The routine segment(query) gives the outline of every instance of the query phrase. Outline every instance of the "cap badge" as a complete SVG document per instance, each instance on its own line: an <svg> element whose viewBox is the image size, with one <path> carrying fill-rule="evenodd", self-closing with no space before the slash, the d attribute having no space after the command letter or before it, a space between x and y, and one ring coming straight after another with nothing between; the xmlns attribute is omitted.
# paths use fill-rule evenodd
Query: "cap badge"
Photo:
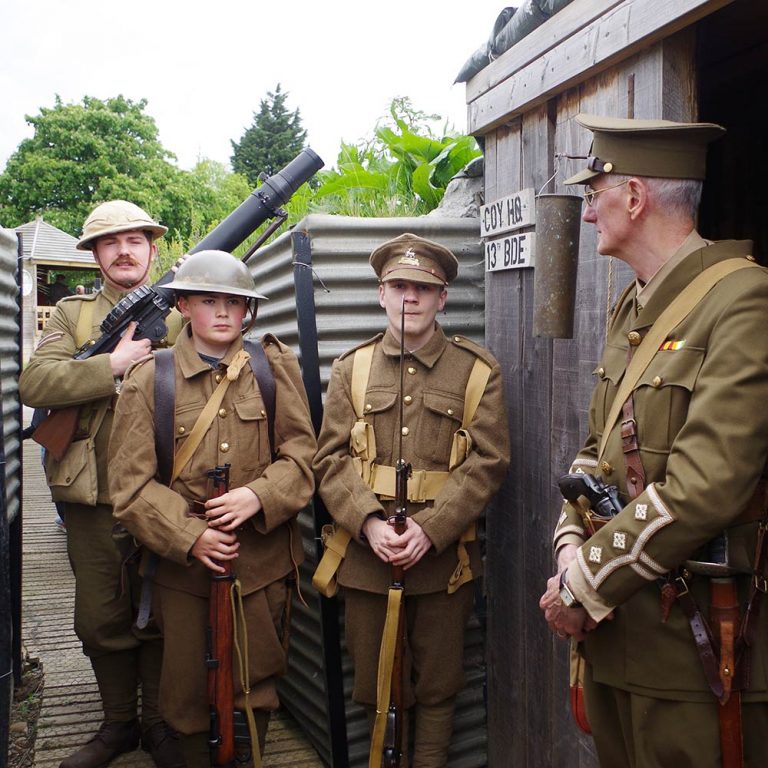
<svg viewBox="0 0 768 768"><path fill-rule="evenodd" d="M415 251L410 247L405 253L398 261L399 264L404 264L417 267L420 266L420 262L416 255Z"/></svg>

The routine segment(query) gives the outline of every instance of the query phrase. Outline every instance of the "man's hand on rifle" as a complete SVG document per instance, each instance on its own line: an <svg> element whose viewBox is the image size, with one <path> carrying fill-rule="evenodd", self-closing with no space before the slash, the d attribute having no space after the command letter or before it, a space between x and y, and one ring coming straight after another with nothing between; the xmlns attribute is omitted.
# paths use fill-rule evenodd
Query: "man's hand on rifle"
<svg viewBox="0 0 768 768"><path fill-rule="evenodd" d="M234 531L262 509L262 505L258 496L247 487L234 488L223 495L208 500L205 504L209 527L223 531Z"/></svg>
<svg viewBox="0 0 768 768"><path fill-rule="evenodd" d="M432 545L422 528L410 518L406 519L406 530L402 535L398 535L387 521L371 514L363 525L362 530L373 552L383 561L390 564L402 566L406 570L416 564L429 549Z"/></svg>
<svg viewBox="0 0 768 768"><path fill-rule="evenodd" d="M208 568L218 573L225 573L225 569L215 561L235 560L238 556L237 551L239 547L239 542L234 534L221 531L208 527L196 540L191 550L191 554L200 561Z"/></svg>
<svg viewBox="0 0 768 768"><path fill-rule="evenodd" d="M113 352L109 354L111 368L113 377L122 377L127 369L134 363L151 353L151 343L149 339L134 340L133 337L138 324L132 320L128 325L116 347Z"/></svg>

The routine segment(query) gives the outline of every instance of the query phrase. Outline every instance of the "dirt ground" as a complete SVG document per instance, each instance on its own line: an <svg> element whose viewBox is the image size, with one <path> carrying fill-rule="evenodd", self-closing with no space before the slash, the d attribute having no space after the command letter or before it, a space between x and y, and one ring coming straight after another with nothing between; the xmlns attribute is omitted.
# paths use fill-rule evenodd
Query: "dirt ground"
<svg viewBox="0 0 768 768"><path fill-rule="evenodd" d="M15 688L10 718L9 731L8 768L32 768L34 763L34 753L37 724L41 706L44 681L43 667L37 660L26 658L23 664L21 685Z"/></svg>

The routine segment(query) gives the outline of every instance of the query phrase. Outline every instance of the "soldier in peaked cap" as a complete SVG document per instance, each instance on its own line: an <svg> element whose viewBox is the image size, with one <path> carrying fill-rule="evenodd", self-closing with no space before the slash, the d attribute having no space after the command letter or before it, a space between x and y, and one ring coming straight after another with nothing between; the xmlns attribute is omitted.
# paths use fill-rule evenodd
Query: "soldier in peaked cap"
<svg viewBox="0 0 768 768"><path fill-rule="evenodd" d="M156 251L155 240L168 230L135 204L118 199L98 205L86 219L78 249L91 250L104 278L104 288L91 294L65 297L56 307L35 352L19 378L20 395L25 404L39 408L70 409L76 423L73 439L63 455L46 452L46 475L53 499L64 506L68 554L75 576L75 629L94 670L103 709L103 723L95 736L61 763L62 768L99 768L123 752L132 751L141 743L160 768L175 768L181 764L181 753L173 735L159 714L158 701L162 640L154 624L141 631L133 626L140 587L137 573L123 582L122 554L112 537L113 524L111 500L107 484L107 452L117 385L131 363L150 352L150 341L133 339L134 326L130 326L113 352L81 360L72 359L77 349L90 339L99 338L102 320L127 293L146 282ZM141 718L138 714L138 686L142 691ZM180 317L176 315L176 331L180 326Z"/></svg>
<svg viewBox="0 0 768 768"><path fill-rule="evenodd" d="M458 261L452 252L440 244L412 234L404 234L375 248L369 260L379 280L378 300L387 317L387 331L335 360L325 402L325 411L314 468L320 494L336 524L335 541L347 549L336 574L324 558L313 582L327 595L335 579L345 590L347 645L355 666L353 698L366 707L373 727L377 705L377 672L392 565L404 566L407 628L404 692L405 705L414 714L413 767L426 768L445 766L451 736L455 697L463 687L463 643L465 624L473 606L473 580L481 571L475 523L503 480L510 457L499 364L487 350L458 335L448 339L434 318L447 302L447 286L457 275ZM393 512L394 474L401 436L403 458L413 466L413 478L409 481L407 529L399 537L388 521ZM404 314L405 384L400 391L401 310Z"/></svg>
<svg viewBox="0 0 768 768"><path fill-rule="evenodd" d="M750 242L704 240L695 229L708 143L723 133L721 126L660 120L627 120L580 115L575 119L594 134L586 167L565 183L585 185L585 221L597 227L599 253L624 260L636 274L614 308L590 406L589 435L570 470L598 476L619 489L622 510L606 520L566 502L553 535L557 569L539 603L551 628L560 637L572 636L586 661L584 687L586 706L601 766L768 765L768 614L760 610L766 578L765 468L768 451L768 345L765 340L768 272L754 263Z"/></svg>

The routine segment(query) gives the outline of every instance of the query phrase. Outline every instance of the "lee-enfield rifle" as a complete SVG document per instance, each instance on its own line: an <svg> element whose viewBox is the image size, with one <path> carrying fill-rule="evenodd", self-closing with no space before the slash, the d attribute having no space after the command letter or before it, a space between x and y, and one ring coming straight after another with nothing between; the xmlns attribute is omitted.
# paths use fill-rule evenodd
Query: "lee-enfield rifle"
<svg viewBox="0 0 768 768"><path fill-rule="evenodd" d="M381 654L385 655L388 633L388 625L392 620L394 632L394 646L389 684L390 692L383 737L383 744L379 753L376 738L372 739L372 747L368 768L401 768L403 725L405 714L403 703L403 662L406 629L404 591L405 585L403 565L393 565L388 600L388 611ZM395 509L388 522L399 536L405 533L407 525L408 480L412 472L412 466L403 458L403 403L405 355L404 350L404 299L401 307L400 358L399 437L398 458L395 465ZM395 614L390 616L390 609Z"/></svg>
<svg viewBox="0 0 768 768"><path fill-rule="evenodd" d="M276 219L244 257L243 261L247 263L261 244L286 218L287 214L281 206L287 202L299 187L324 166L323 160L312 150L306 147L284 168L265 180L243 203L190 250L190 254L207 249L232 251L265 221L271 218ZM83 360L98 354L113 352L130 322L137 322L134 339L149 338L155 345L166 338L168 331L165 321L174 303L173 292L163 287L173 279L178 263L162 275L156 283L139 287L127 295L111 310L100 326L102 334L98 339L88 341L74 353L74 359ZM61 460L68 449L77 428L79 406L52 409L34 433L34 439L48 450L57 460Z"/></svg>
<svg viewBox="0 0 768 768"><path fill-rule="evenodd" d="M234 699L233 664L234 623L231 599L231 590L234 579L230 561L220 561L219 565L225 569L223 573L211 572L211 581L207 635L208 650L206 660L208 671L208 695L210 711L209 745L211 749L212 766L232 766L235 758ZM223 495L228 491L230 464L225 464L208 471L206 499L212 499Z"/></svg>

